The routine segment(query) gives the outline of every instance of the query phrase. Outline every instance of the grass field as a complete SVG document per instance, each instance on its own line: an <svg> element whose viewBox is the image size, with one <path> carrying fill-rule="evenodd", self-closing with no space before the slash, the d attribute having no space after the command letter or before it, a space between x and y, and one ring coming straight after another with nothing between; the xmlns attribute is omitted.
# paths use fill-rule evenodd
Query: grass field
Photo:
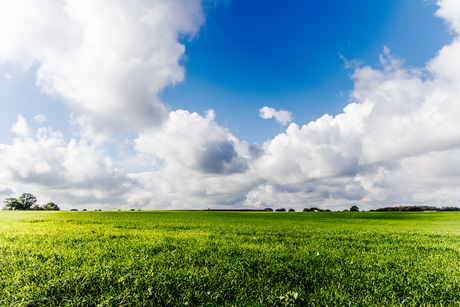
<svg viewBox="0 0 460 307"><path fill-rule="evenodd" d="M4 212L0 213L0 306L9 306L450 306L460 306L460 213L380 213L374 212L340 213L203 212Z"/></svg>

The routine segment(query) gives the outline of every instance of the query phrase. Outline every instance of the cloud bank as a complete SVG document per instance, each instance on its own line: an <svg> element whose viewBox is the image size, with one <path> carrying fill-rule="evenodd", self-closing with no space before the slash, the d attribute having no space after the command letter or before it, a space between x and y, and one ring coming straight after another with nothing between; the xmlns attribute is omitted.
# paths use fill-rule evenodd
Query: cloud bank
<svg viewBox="0 0 460 307"><path fill-rule="evenodd" d="M369 66L355 68L352 76L354 88L350 96L351 102L336 116L326 115L303 126L292 122L283 133L260 145L239 140L227 129L217 124L212 109L204 116L184 110L168 112L156 95L165 86L182 80L184 72L178 61L185 51L177 39L183 34L195 35L203 22L202 9L198 1L115 1L102 10L104 1L17 1L31 10L22 11L13 4L13 13L0 15L0 29L16 26L20 31L15 35L0 30L0 60L38 67L37 82L46 93L60 96L84 115L109 123L119 120L124 124L136 122L140 130L124 143L130 150L122 160L115 161L104 143L85 137L89 130L80 129L74 138L67 140L62 133L44 125L35 130L28 126L26 118L19 116L12 129L16 136L11 145L0 144L0 196L7 196L27 190L62 203L63 207L143 208L147 209L229 207L292 207L297 209L314 206L343 209L355 204L364 209L405 204L432 205L458 205L460 194L460 42L458 35L423 68L408 67L385 46L377 69ZM444 19L456 35L460 34L460 6L456 0L441 0L436 15ZM259 110L262 118L274 118L282 125L293 121L290 112L264 107ZM126 171L118 166L132 163L142 166L142 171ZM101 12L101 19L93 17Z"/></svg>

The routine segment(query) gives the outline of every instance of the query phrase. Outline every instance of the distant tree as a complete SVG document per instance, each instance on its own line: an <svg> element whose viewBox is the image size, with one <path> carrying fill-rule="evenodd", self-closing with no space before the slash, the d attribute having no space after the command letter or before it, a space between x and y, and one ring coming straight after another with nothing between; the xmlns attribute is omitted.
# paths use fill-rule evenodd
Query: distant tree
<svg viewBox="0 0 460 307"><path fill-rule="evenodd" d="M33 210L45 210L43 207L36 204L35 204L32 209Z"/></svg>
<svg viewBox="0 0 460 307"><path fill-rule="evenodd" d="M23 204L23 210L32 210L37 201L36 197L29 193L24 193L19 197L19 201Z"/></svg>
<svg viewBox="0 0 460 307"><path fill-rule="evenodd" d="M353 205L350 209L351 212L358 212L359 210L359 208L355 205Z"/></svg>
<svg viewBox="0 0 460 307"><path fill-rule="evenodd" d="M291 212L295 212L295 209L291 208L287 211Z"/></svg>
<svg viewBox="0 0 460 307"><path fill-rule="evenodd" d="M279 208L275 209L275 212L286 212L286 209L284 208Z"/></svg>
<svg viewBox="0 0 460 307"><path fill-rule="evenodd" d="M273 213L273 209L271 208L265 208L264 211L272 211Z"/></svg>
<svg viewBox="0 0 460 307"><path fill-rule="evenodd" d="M70 211L78 211L78 209L70 209Z"/></svg>
<svg viewBox="0 0 460 307"><path fill-rule="evenodd" d="M58 205L52 202L49 202L45 205L43 205L43 209L46 210L54 211L58 211L61 209L57 206Z"/></svg>
<svg viewBox="0 0 460 307"><path fill-rule="evenodd" d="M18 199L11 197L9 197L4 201L5 205L3 209L4 210L24 210L24 206L23 205Z"/></svg>
<svg viewBox="0 0 460 307"><path fill-rule="evenodd" d="M83 209L82 211L87 211L87 209Z"/></svg>
<svg viewBox="0 0 460 307"><path fill-rule="evenodd" d="M135 209L130 209L130 211L135 211Z"/></svg>

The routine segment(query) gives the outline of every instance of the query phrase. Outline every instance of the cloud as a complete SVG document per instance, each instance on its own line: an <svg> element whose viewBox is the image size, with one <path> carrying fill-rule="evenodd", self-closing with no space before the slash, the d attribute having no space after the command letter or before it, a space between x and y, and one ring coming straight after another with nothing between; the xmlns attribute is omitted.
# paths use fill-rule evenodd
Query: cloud
<svg viewBox="0 0 460 307"><path fill-rule="evenodd" d="M4 75L5 79L10 80L12 79L12 77L9 73L5 72Z"/></svg>
<svg viewBox="0 0 460 307"><path fill-rule="evenodd" d="M75 110L113 127L148 127L159 125L167 115L166 108L156 95L165 87L181 81L184 76L184 68L178 64L186 49L177 41L184 35L195 35L204 19L200 0L156 0L152 1L136 0L132 1L86 0L19 0L11 2L3 1L0 5L0 63L16 63L24 67L38 67L36 82L43 92L62 98Z"/></svg>
<svg viewBox="0 0 460 307"><path fill-rule="evenodd" d="M245 142L241 142L225 128L216 124L214 112L210 109L205 117L181 109L170 113L169 117L159 129L151 129L140 134L139 138L134 140L136 150L145 155L150 155L162 161L162 167L157 171L134 175L137 181L142 182L144 188L138 188L131 195L130 201L136 201L145 204L146 208L202 208L206 206L219 207L242 206L248 191L258 182L257 175L250 166L250 162L260 154L258 146L249 145Z"/></svg>
<svg viewBox="0 0 460 307"><path fill-rule="evenodd" d="M437 10L436 15L446 20L446 22L450 25L451 29L452 30L456 32L458 34L460 34L460 16L458 12L460 11L460 4L458 1L454 0L438 0L437 4L441 7Z"/></svg>
<svg viewBox="0 0 460 307"><path fill-rule="evenodd" d="M34 119L35 121L40 124L46 122L47 122L47 118L42 114L40 113L38 114L34 117Z"/></svg>
<svg viewBox="0 0 460 307"><path fill-rule="evenodd" d="M283 124L281 125L286 125L293 120L292 115L291 117L291 112L285 111L284 110L276 111L275 109L265 106L259 110L260 116L264 119L269 119L274 117L278 123Z"/></svg>
<svg viewBox="0 0 460 307"><path fill-rule="evenodd" d="M14 139L12 145L0 144L0 187L9 187L5 190L19 195L26 191L36 194L41 199L47 199L59 203L65 210L72 206L81 206L103 205L111 201L113 206L114 198L118 202L123 195L135 187L137 183L123 172L117 169L112 159L105 155L103 150L85 142L72 139L66 143L63 134L48 127L42 127L34 133L23 117L19 115L18 120L12 128L18 137Z"/></svg>
<svg viewBox="0 0 460 307"><path fill-rule="evenodd" d="M243 173L247 170L248 166L246 159L250 157L249 149L246 143L242 144L226 129L216 124L214 120L214 112L211 110L207 112L207 116L203 117L197 114L182 110L178 110L170 113L166 122L158 129L151 129L140 134L139 138L134 140L136 150L144 154L150 154L156 158L164 160L167 167L182 168L187 168L203 174L222 175L227 175L235 173Z"/></svg>
<svg viewBox="0 0 460 307"><path fill-rule="evenodd" d="M17 122L14 124L13 125L11 131L17 136L22 138L26 138L30 135L30 131L31 131L27 124L27 122L24 117L23 117L20 115L18 115Z"/></svg>
<svg viewBox="0 0 460 307"><path fill-rule="evenodd" d="M460 185L460 172L454 167L447 166L460 164L458 152L460 145L460 63L457 56L460 52L460 42L456 37L451 44L443 47L437 56L429 62L425 69L405 67L403 61L392 56L389 48L385 47L380 59L381 69L375 69L368 66L356 69L353 75L354 89L351 94L352 103L345 107L343 113L336 116L325 115L317 120L301 127L292 123L285 132L264 143L265 154L253 165L261 177L268 180L264 187L251 191L248 195L248 203L258 203L257 198L268 204L270 197L286 203L312 203L324 206L345 206L353 202L368 207L405 204L456 205L460 195L452 187ZM283 191L280 187L293 187L298 189ZM449 19L456 20L449 10ZM460 16L458 9L455 16ZM446 4L454 5L451 1Z"/></svg>

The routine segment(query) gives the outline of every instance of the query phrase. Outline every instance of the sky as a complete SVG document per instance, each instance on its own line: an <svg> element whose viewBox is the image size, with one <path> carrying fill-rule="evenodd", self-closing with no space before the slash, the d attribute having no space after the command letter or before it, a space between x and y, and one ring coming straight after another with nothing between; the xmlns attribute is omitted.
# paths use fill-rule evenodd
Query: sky
<svg viewBox="0 0 460 307"><path fill-rule="evenodd" d="M355 205L364 210L403 205L458 206L460 198L460 115L460 4L457 0L357 1L319 1L203 0L1 0L0 10L0 198L18 197L25 192L34 194L40 203L55 202L63 209L146 210L228 208L295 208L317 207L342 210Z"/></svg>

